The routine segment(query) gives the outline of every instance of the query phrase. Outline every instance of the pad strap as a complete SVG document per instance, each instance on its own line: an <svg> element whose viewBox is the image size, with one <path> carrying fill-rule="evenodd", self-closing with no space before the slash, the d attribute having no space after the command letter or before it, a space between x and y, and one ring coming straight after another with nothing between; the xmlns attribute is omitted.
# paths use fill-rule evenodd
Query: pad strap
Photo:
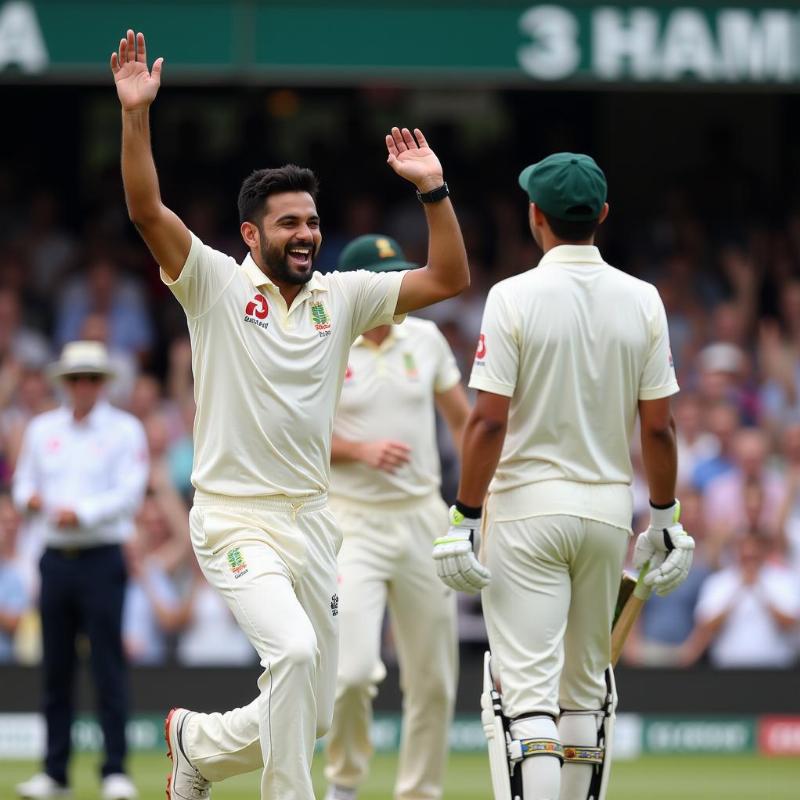
<svg viewBox="0 0 800 800"><path fill-rule="evenodd" d="M593 747L564 745L563 750L563 759L565 763L591 764L596 765L602 765L604 760L604 747Z"/></svg>
<svg viewBox="0 0 800 800"><path fill-rule="evenodd" d="M562 765L564 761L564 750L559 741L552 739L531 739L513 740L508 743L508 753L509 757L512 762L518 762L525 758L535 756L549 756L557 758Z"/></svg>

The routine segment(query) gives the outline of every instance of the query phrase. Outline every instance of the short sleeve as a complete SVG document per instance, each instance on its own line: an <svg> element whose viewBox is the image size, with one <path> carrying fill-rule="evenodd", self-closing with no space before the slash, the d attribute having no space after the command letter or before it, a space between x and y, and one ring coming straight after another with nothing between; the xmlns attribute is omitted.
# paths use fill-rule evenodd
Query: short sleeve
<svg viewBox="0 0 800 800"><path fill-rule="evenodd" d="M679 391L670 347L668 329L665 309L656 289L652 286L654 297L650 337L650 346L644 366L640 382L639 393L639 400L654 400L670 396Z"/></svg>
<svg viewBox="0 0 800 800"><path fill-rule="evenodd" d="M351 272L339 273L342 285L352 298L353 318L353 340L361 333L382 325L398 324L405 319L405 315L396 315L395 311L402 281L407 271L375 273L364 270L357 270Z"/></svg>
<svg viewBox="0 0 800 800"><path fill-rule="evenodd" d="M456 362L455 357L449 344L444 336L435 324L431 322L433 335L435 340L437 358L434 383L434 391L439 394L447 391L460 382L461 374Z"/></svg>
<svg viewBox="0 0 800 800"><path fill-rule="evenodd" d="M189 318L201 316L215 304L235 275L238 268L236 260L206 245L195 235L191 233L191 247L185 263L178 278L174 281L161 269L160 278L178 300Z"/></svg>
<svg viewBox="0 0 800 800"><path fill-rule="evenodd" d="M516 323L516 313L495 286L489 293L484 311L483 319L469 384L470 388L485 391L506 397L512 397L517 384L520 354L519 349L519 338Z"/></svg>

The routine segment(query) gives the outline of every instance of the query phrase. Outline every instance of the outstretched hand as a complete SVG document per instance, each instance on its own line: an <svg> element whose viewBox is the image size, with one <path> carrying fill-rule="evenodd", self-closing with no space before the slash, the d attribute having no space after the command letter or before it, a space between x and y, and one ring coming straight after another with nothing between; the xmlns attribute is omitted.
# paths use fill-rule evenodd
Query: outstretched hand
<svg viewBox="0 0 800 800"><path fill-rule="evenodd" d="M413 133L408 129L394 127L390 134L386 135L386 144L388 152L387 162L397 174L415 184L419 192L427 192L437 188L444 182L442 166L438 158L430 147L421 131L415 128Z"/></svg>
<svg viewBox="0 0 800 800"><path fill-rule="evenodd" d="M153 65L152 71L148 70L144 34L140 32L134 35L134 31L129 29L125 38L120 40L118 51L111 54L110 63L122 109L128 111L147 108L153 102L159 89L163 62L163 58L157 58Z"/></svg>

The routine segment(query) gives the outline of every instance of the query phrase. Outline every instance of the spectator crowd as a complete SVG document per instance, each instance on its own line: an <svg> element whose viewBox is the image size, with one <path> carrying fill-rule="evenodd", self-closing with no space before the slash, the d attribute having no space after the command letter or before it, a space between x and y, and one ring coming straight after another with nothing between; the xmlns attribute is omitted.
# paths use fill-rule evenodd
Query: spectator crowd
<svg viewBox="0 0 800 800"><path fill-rule="evenodd" d="M800 659L800 212L768 226L743 224L734 235L707 230L678 206L645 222L620 267L657 285L667 309L673 356L682 392L673 401L679 441L679 489L684 525L699 543L691 578L672 595L648 603L625 656L634 665L688 667L704 659L714 667L796 667ZM123 204L98 216L80 239L61 219L65 208L55 192L40 190L20 212L0 203L0 663L35 663L40 655L36 610L40 545L7 493L29 419L62 402L47 370L65 342L80 338L105 342L116 374L108 389L110 400L142 420L147 436L152 466L146 496L136 518L136 533L126 547L130 579L124 614L124 635L129 658L136 664L230 665L255 663L257 657L218 594L206 584L191 552L188 531L194 405L191 354L180 309L158 283L157 269L145 249L126 233ZM451 343L466 381L469 374L486 292L495 281L536 264L538 256L524 228L524 199L511 195L493 200L489 218L476 225L468 207L461 216L472 261L473 285L464 295L427 310ZM341 246L352 237L380 229L396 237L419 264L425 261L424 221L404 206L378 211L360 198L347 200L336 231L324 231L331 243L320 264L330 269ZM211 204L199 197L186 211L187 222L206 242L232 254L244 252L233 231L224 232ZM648 501L639 455L634 448L636 531L647 525ZM441 436L445 499L452 499L458 468L451 441ZM465 642L483 637L474 600L463 599L461 631ZM614 261L613 231L610 247L600 247Z"/></svg>

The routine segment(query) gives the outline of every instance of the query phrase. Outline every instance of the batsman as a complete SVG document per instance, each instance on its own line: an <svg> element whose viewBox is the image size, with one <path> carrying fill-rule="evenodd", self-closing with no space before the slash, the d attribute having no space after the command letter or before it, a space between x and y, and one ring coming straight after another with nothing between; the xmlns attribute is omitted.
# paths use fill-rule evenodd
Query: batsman
<svg viewBox="0 0 800 800"><path fill-rule="evenodd" d="M470 382L478 394L464 434L461 480L447 535L436 541L433 553L440 579L451 588L482 595L491 653L486 656L482 710L495 800L603 800L607 791L616 700L611 663L611 631L621 572L631 534L632 508L630 444L638 412L651 509L650 527L637 538L634 559L644 586L665 595L687 578L695 542L681 527L675 494L677 450L669 397L679 391L670 353L665 309L655 287L607 265L593 241L608 213L606 177L592 157L558 152L522 170L518 181L529 197L528 215L531 233L544 254L537 266L494 285L488 296Z"/></svg>

